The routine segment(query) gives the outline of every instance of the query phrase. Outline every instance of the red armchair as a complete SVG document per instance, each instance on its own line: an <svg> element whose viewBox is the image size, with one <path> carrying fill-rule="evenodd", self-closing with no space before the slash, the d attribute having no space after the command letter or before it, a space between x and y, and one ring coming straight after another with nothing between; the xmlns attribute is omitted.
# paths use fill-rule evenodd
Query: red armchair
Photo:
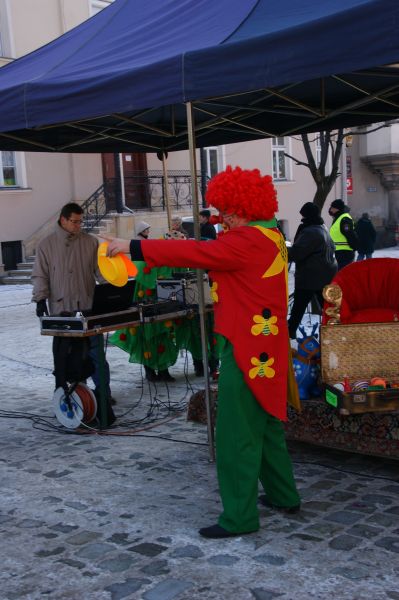
<svg viewBox="0 0 399 600"><path fill-rule="evenodd" d="M367 322L390 322L399 320L399 259L391 258L375 258L350 264L338 272L331 283L338 284L342 291L342 299L340 309L340 320L342 324ZM327 324L330 317L325 311L335 305L325 301L323 309L322 323Z"/></svg>

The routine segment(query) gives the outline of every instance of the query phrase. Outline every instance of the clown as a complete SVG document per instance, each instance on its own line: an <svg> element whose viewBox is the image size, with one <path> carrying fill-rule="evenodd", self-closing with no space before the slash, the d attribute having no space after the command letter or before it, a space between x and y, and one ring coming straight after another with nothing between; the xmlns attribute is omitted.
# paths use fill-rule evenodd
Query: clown
<svg viewBox="0 0 399 600"><path fill-rule="evenodd" d="M149 266L166 265L176 267L188 266L208 270L213 284L215 331L223 336L216 430L217 471L223 508L217 524L200 529L199 533L206 538L223 538L246 534L259 530L259 518L257 504L259 479L266 494L259 499L264 504L289 512L299 510L300 502L293 476L291 463L287 450L281 421L286 420L288 364L287 297L287 253L284 240L277 226L275 215L278 207L276 193L270 176L262 176L259 171L228 167L210 181L206 197L208 205L217 208L229 231L218 239L211 241L130 241L111 238L108 249L110 255L130 251L133 260L145 260Z"/></svg>

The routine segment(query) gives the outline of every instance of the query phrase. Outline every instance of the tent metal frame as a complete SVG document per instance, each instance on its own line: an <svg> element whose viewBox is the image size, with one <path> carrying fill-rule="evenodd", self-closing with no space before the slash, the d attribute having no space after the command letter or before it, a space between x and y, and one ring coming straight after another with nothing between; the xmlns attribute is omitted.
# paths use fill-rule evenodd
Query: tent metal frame
<svg viewBox="0 0 399 600"><path fill-rule="evenodd" d="M346 126L363 125L399 118L399 65L394 65L361 71L276 87L197 100L189 103L196 118L193 124L197 147L214 145L215 136L219 140L218 145L232 141L247 141L254 139L291 135ZM164 107L135 111L130 114L113 114L20 130L0 133L0 145L2 149L57 152L105 152L118 145L120 151L154 152L183 150L189 147L189 128L185 105L179 104ZM345 100L337 103L337 95ZM314 91L309 95L308 87ZM318 95L313 93L317 87Z"/></svg>

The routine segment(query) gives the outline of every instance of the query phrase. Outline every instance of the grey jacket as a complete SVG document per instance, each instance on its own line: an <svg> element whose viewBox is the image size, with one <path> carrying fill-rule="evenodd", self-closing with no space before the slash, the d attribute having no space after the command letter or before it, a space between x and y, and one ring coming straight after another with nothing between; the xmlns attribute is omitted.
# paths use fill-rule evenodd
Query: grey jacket
<svg viewBox="0 0 399 600"><path fill-rule="evenodd" d="M48 299L50 314L57 315L63 312L73 312L91 309L96 280L104 281L98 270L97 257L98 242L96 238L84 232L74 235L70 234L57 224L54 232L42 240L37 247L35 261L32 273L33 292L32 299L35 303L43 299Z"/></svg>

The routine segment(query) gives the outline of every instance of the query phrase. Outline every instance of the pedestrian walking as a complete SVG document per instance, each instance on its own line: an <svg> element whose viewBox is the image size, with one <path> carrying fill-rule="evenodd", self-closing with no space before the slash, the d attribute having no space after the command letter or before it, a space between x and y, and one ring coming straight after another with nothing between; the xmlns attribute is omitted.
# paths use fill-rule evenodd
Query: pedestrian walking
<svg viewBox="0 0 399 600"><path fill-rule="evenodd" d="M369 213L364 212L361 217L357 222L355 226L355 230L358 237L358 249L357 261L361 261L365 259L370 259L373 255L376 238L376 231L374 226L369 217Z"/></svg>
<svg viewBox="0 0 399 600"><path fill-rule="evenodd" d="M349 212L349 208L345 204L342 199L336 199L331 203L328 213L334 218L330 230L330 234L335 246L335 256L337 260L339 270L354 260L357 247L357 236L354 230L354 225L352 217Z"/></svg>
<svg viewBox="0 0 399 600"><path fill-rule="evenodd" d="M306 307L315 295L321 309L323 305L323 297L322 293L324 286L331 282L338 268L334 253L335 246L320 214L320 209L313 202L306 202L300 210L302 220L294 239L293 245L288 250L288 260L295 262L295 284L293 305L288 323L290 339L295 339L297 329L302 320Z"/></svg>

